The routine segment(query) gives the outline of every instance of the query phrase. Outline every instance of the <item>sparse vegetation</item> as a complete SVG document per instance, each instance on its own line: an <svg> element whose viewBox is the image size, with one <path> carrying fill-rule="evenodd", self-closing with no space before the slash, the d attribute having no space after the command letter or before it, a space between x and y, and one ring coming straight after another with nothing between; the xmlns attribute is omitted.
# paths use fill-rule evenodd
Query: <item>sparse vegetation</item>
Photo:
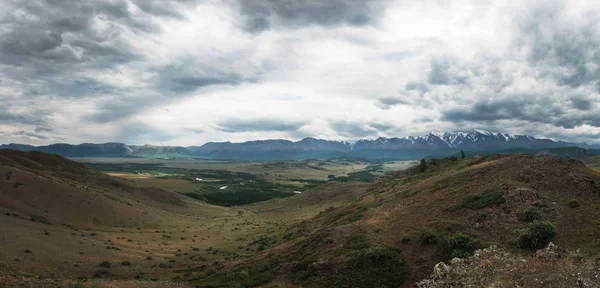
<svg viewBox="0 0 600 288"><path fill-rule="evenodd" d="M577 250L570 253L569 254L569 258L576 262L581 262L583 259L584 258L582 253L580 249L577 249Z"/></svg>
<svg viewBox="0 0 600 288"><path fill-rule="evenodd" d="M481 209L494 205L499 205L505 202L500 189L490 189L480 194L473 194L466 197L464 199L461 203L452 206L447 209L450 211L454 211L462 209L470 209L474 210Z"/></svg>
<svg viewBox="0 0 600 288"><path fill-rule="evenodd" d="M571 199L570 201L569 199L568 206L571 208L577 208L581 206L580 202L576 199Z"/></svg>
<svg viewBox="0 0 600 288"><path fill-rule="evenodd" d="M547 221L543 221L535 220L526 227L518 231L516 241L519 247L526 248L537 249L545 247L549 242L553 240L557 233L555 226L551 222Z"/></svg>

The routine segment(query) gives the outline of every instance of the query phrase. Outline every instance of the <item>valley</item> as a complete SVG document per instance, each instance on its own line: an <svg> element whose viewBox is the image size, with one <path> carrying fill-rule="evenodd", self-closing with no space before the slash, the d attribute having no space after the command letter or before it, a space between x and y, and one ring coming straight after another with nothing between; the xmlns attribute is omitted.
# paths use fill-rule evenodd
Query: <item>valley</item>
<svg viewBox="0 0 600 288"><path fill-rule="evenodd" d="M587 264L600 254L600 227L595 219L600 219L600 174L576 160L524 155L495 155L462 159L448 158L427 160L425 171L421 171L418 162L394 162L376 163L354 160L255 162L101 158L74 159L81 163L45 153L0 150L0 222L3 228L0 253L0 280L10 286L58 287L210 287L347 287L350 280L354 287L371 287L375 280L379 287L409 287L428 277L437 262L450 259L450 255L468 255L476 249L496 245L526 258L551 240L570 254L579 253ZM519 243L518 232L530 226L526 211L534 211L535 221L549 221L557 233L531 247ZM240 196L220 202L205 196L213 193L242 195L255 190L269 194L269 188L282 194L240 203ZM448 240L466 234L468 247L452 248ZM564 284L560 272L548 279ZM577 272L577 262L567 262ZM354 264L375 261L369 266ZM525 284L533 279L521 277Z"/></svg>

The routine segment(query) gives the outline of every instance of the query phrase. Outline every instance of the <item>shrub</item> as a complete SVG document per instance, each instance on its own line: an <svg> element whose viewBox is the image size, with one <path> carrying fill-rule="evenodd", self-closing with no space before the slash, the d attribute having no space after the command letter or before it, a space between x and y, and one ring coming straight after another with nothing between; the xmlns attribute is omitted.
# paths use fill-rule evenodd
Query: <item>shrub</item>
<svg viewBox="0 0 600 288"><path fill-rule="evenodd" d="M347 248L349 249L356 250L360 250L364 249L369 248L369 244L368 239L365 235L357 234L355 234L348 237L348 241Z"/></svg>
<svg viewBox="0 0 600 288"><path fill-rule="evenodd" d="M147 256L146 259L147 260L151 260L154 259L150 256Z"/></svg>
<svg viewBox="0 0 600 288"><path fill-rule="evenodd" d="M120 263L122 264L120 265L125 266L131 266L131 262L127 261L124 261Z"/></svg>
<svg viewBox="0 0 600 288"><path fill-rule="evenodd" d="M454 211L466 208L474 210L481 209L494 205L499 205L504 203L504 199L502 193L499 189L489 189L483 193L470 195L464 198L462 202L448 208L449 211Z"/></svg>
<svg viewBox="0 0 600 288"><path fill-rule="evenodd" d="M569 199L568 206L571 208L576 208L580 207L581 204L580 203L577 199L571 199L570 201Z"/></svg>
<svg viewBox="0 0 600 288"><path fill-rule="evenodd" d="M97 266L107 268L111 268L111 263L108 261L104 261L102 262Z"/></svg>
<svg viewBox="0 0 600 288"><path fill-rule="evenodd" d="M401 257L399 250L390 248L371 248L353 256L345 262L340 273L333 280L332 287L355 287L360 288L365 287L399 287L408 279L408 269L406 264Z"/></svg>
<svg viewBox="0 0 600 288"><path fill-rule="evenodd" d="M537 249L545 247L549 242L553 240L557 232L555 226L551 222L547 221L543 221L535 220L526 227L518 231L517 239L517 243L520 247L524 248L528 248Z"/></svg>
<svg viewBox="0 0 600 288"><path fill-rule="evenodd" d="M423 173L424 172L426 171L427 167L427 163L425 159L421 159L419 166L419 172Z"/></svg>
<svg viewBox="0 0 600 288"><path fill-rule="evenodd" d="M410 242L412 238L410 234L404 234L402 237L401 241L402 243L406 243Z"/></svg>
<svg viewBox="0 0 600 288"><path fill-rule="evenodd" d="M461 232L458 232L448 238L446 242L451 258L465 258L471 255L477 246L475 242L467 235Z"/></svg>
<svg viewBox="0 0 600 288"><path fill-rule="evenodd" d="M108 271L104 269L99 269L101 270L96 270L93 275L93 277L98 278L103 278L103 277L108 275L110 274L109 271Z"/></svg>
<svg viewBox="0 0 600 288"><path fill-rule="evenodd" d="M437 236L436 231L430 228L426 228L421 230L420 238L423 244L433 244L437 243Z"/></svg>
<svg viewBox="0 0 600 288"><path fill-rule="evenodd" d="M541 220L541 215L536 207L530 206L525 209L523 213L524 215L524 221L530 223L528 222L532 222L536 220Z"/></svg>

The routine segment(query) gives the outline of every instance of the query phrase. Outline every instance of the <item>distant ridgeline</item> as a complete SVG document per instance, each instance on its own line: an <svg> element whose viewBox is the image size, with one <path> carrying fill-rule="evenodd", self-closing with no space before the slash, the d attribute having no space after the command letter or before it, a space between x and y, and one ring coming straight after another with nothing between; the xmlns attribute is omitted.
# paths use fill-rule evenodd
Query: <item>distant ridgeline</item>
<svg viewBox="0 0 600 288"><path fill-rule="evenodd" d="M468 132L445 133L439 132L432 132L424 136L397 138L378 138L374 140L360 140L354 143L307 138L295 142L286 140L272 140L250 141L241 143L221 142L210 142L200 146L178 147L179 146L129 145L121 143L110 143L98 144L86 143L78 145L62 144L54 144L46 146L35 146L19 144L0 145L0 149L11 149L25 151L38 151L57 154L67 157L132 157L155 158L200 158L230 160L292 160L342 158L351 157L378 160L409 160L432 157L459 156L462 149L468 156L504 153L539 155L546 155L558 157L583 158L600 154L600 146L595 146L542 139L526 135L514 135L476 130Z"/></svg>

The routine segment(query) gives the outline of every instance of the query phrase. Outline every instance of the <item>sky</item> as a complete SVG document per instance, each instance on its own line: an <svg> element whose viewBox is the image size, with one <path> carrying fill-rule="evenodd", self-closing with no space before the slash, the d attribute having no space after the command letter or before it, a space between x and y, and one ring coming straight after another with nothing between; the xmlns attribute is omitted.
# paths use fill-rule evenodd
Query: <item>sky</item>
<svg viewBox="0 0 600 288"><path fill-rule="evenodd" d="M338 0L75 0L0 0L0 143L48 144L52 143L121 142L130 144L199 145L211 141L240 141L264 139L297 139L312 137L335 140L423 135L431 131L464 131L479 129L600 145L600 6L591 1L569 0L518 1Z"/></svg>

